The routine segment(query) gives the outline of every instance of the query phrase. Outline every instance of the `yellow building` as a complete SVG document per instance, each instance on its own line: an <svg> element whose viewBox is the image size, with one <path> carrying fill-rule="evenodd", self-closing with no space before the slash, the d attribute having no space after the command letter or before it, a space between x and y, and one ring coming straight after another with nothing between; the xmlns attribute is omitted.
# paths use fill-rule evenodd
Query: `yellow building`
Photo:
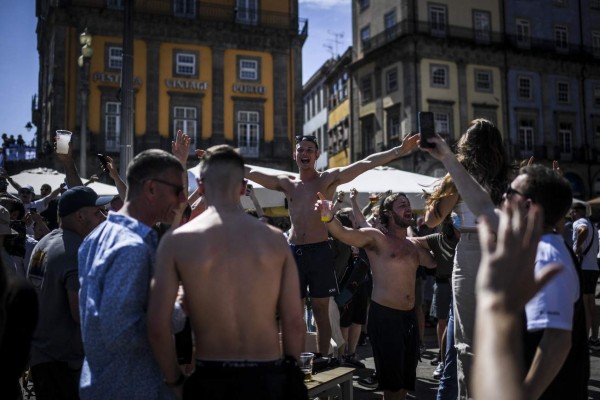
<svg viewBox="0 0 600 400"><path fill-rule="evenodd" d="M148 148L170 149L171 141L179 128L193 138L192 148L206 148L215 144L226 143L238 147L249 163L282 168L289 167L292 138L302 128L301 49L307 34L307 23L298 19L298 0L160 0L135 2L133 67L134 107L133 112L134 154ZM38 44L41 66L39 88L38 142L52 141L55 129L68 129L74 133L74 154L77 159L81 151L81 135L87 132L88 176L98 171L95 159L89 156L101 152L118 160L122 142L121 71L123 60L123 0L73 0L66 2L38 0ZM86 27L92 38L93 56L79 68L78 63L81 47L79 37ZM88 122L82 130L82 118Z"/></svg>

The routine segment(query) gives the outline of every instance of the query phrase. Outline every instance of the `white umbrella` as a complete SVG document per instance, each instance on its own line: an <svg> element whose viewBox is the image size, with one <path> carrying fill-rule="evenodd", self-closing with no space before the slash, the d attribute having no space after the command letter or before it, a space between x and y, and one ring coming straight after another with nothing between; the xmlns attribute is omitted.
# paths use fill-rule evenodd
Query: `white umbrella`
<svg viewBox="0 0 600 400"><path fill-rule="evenodd" d="M51 186L52 190L58 188L61 184L65 182L65 174L60 173L55 170L46 168L38 168L36 169L26 170L10 177L21 186L30 185L34 188L35 194L40 195L40 189L43 184L47 184ZM118 194L117 187L97 182L87 185L94 190L99 196L108 195L114 195ZM10 184L8 190L11 193L16 194L17 190ZM84 183L89 180L81 179Z"/></svg>
<svg viewBox="0 0 600 400"><path fill-rule="evenodd" d="M434 184L438 181L439 178L409 172L389 167L377 167L360 175L351 182L338 186L337 190L348 193L352 188L356 188L359 193L358 198L358 203L362 208L369 202L368 197L370 193L382 193L391 190L394 192L404 192L410 200L412 209L424 209L425 205L424 200L422 197L423 190L431 192Z"/></svg>

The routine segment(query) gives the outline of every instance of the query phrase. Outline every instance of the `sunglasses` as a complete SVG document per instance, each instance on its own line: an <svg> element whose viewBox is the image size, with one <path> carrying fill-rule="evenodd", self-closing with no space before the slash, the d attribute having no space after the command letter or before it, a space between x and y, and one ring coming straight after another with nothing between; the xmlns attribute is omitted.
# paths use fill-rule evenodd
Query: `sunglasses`
<svg viewBox="0 0 600 400"><path fill-rule="evenodd" d="M146 179L148 180L155 181L160 183L171 187L175 189L175 195L178 196L183 192L184 188L183 186L174 184L170 182L155 178L149 178L151 179Z"/></svg>

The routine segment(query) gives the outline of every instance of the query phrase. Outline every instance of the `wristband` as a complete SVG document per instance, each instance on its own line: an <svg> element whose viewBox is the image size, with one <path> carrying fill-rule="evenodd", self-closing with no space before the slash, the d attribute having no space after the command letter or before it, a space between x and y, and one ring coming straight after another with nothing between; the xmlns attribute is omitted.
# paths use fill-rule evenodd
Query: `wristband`
<svg viewBox="0 0 600 400"><path fill-rule="evenodd" d="M173 382L169 382L165 380L164 381L165 385L169 387L173 388L181 386L184 382L186 378L186 376L182 373L181 373L177 380Z"/></svg>
<svg viewBox="0 0 600 400"><path fill-rule="evenodd" d="M332 218L325 222L327 224L331 223L335 218L333 215Z"/></svg>

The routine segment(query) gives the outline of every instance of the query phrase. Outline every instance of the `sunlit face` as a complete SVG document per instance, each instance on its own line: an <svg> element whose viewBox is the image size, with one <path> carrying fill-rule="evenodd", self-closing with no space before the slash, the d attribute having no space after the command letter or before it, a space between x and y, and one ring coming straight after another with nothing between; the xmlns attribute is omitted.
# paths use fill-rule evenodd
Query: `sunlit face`
<svg viewBox="0 0 600 400"><path fill-rule="evenodd" d="M392 214L395 224L400 227L405 228L410 227L413 223L412 209L409 200L405 196L399 196L394 202L392 208Z"/></svg>
<svg viewBox="0 0 600 400"><path fill-rule="evenodd" d="M304 140L300 142L296 145L296 151L294 155L294 159L295 159L299 169L313 169L316 161L319 155L319 152L314 142Z"/></svg>
<svg viewBox="0 0 600 400"><path fill-rule="evenodd" d="M19 190L19 198L24 202L22 203L28 204L32 202L34 194L29 190L25 188L23 188Z"/></svg>
<svg viewBox="0 0 600 400"><path fill-rule="evenodd" d="M503 195L503 201L505 202L510 201L514 201L520 204L528 199L524 194L525 185L527 176L523 174L516 177L510 184Z"/></svg>
<svg viewBox="0 0 600 400"><path fill-rule="evenodd" d="M154 204L158 219L158 221L167 224L172 224L180 204L187 201L185 195L183 177L181 172L174 169L169 169L158 178L150 179L154 186L156 199Z"/></svg>
<svg viewBox="0 0 600 400"><path fill-rule="evenodd" d="M79 222L81 227L83 228L86 235L88 234L100 224L106 220L106 213L104 207L94 206L88 207L81 207L78 211L80 218Z"/></svg>

